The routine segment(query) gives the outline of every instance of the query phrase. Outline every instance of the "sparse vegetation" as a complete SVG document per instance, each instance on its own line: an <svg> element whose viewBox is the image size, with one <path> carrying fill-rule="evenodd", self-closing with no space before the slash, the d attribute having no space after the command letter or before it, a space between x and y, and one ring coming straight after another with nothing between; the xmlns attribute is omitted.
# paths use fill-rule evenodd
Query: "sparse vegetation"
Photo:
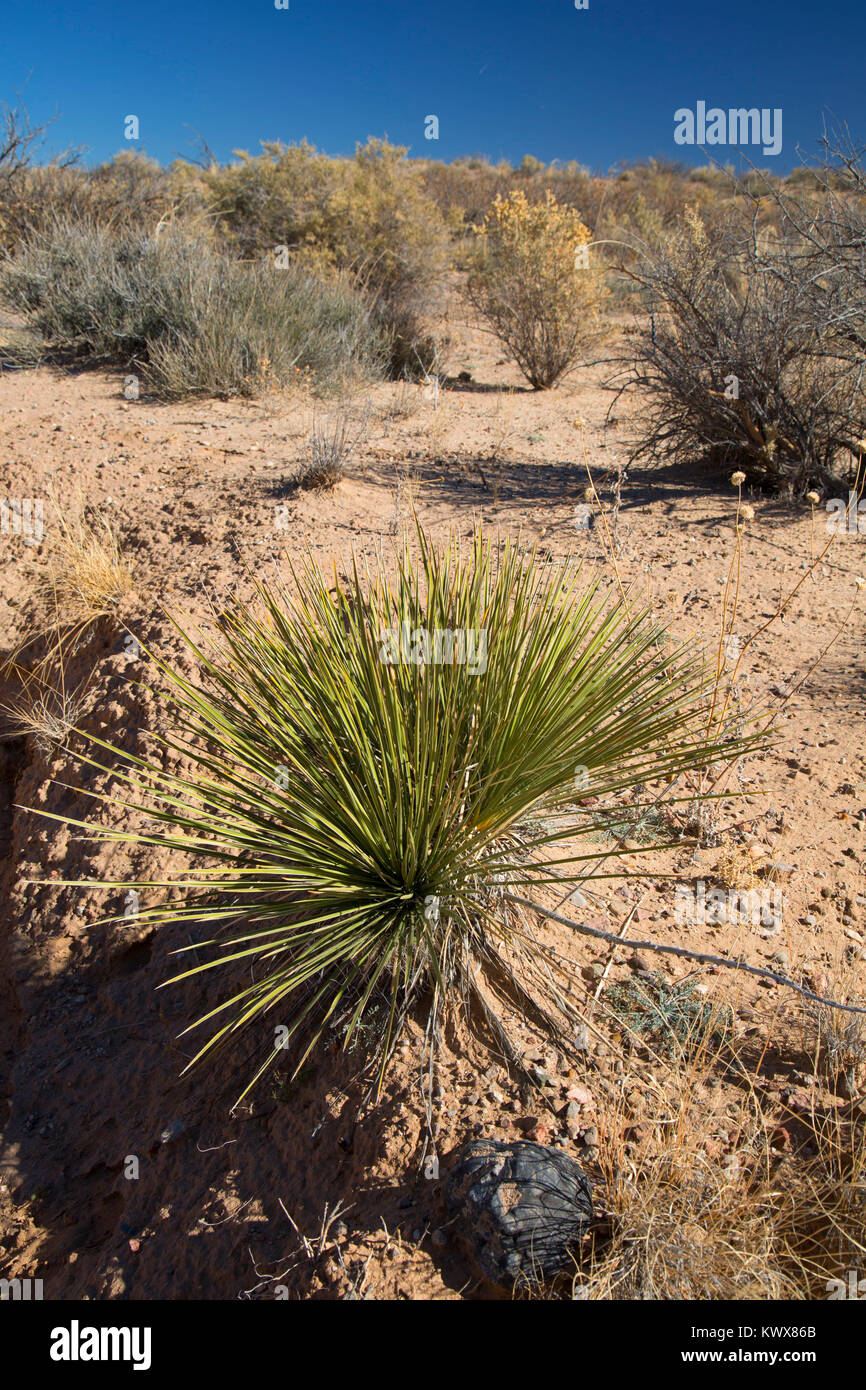
<svg viewBox="0 0 866 1390"><path fill-rule="evenodd" d="M196 394L251 395L271 385L285 386L301 371L315 374L323 389L350 375L381 371L385 344L356 292L338 281L326 285L296 265L281 269L240 264L219 252L206 240L176 227L153 237L131 234L117 236L95 225L60 222L22 244L0 270L0 291L8 305L24 313L45 344L45 353L136 368L154 393L170 399Z"/></svg>
<svg viewBox="0 0 866 1390"><path fill-rule="evenodd" d="M110 614L124 596L133 589L134 578L130 560L124 555L121 540L113 523L105 516L83 506L70 514L54 500L59 529L44 588L59 621L74 626L81 626Z"/></svg>
<svg viewBox="0 0 866 1390"><path fill-rule="evenodd" d="M626 1137L635 1131L608 1105L599 1119L607 1138L603 1163L606 1212L573 1280L572 1296L592 1300L742 1300L827 1299L834 1280L845 1283L847 1270L861 1266L866 1248L866 1205L863 1198L866 1152L862 1122L842 1112L809 1116L810 1152L794 1153L786 1127L768 1125L761 1096L751 1084L722 1127L696 1093L704 1078L704 1058L700 1070L690 1066L680 1078L672 1072L655 1100L655 1114L638 1127L648 1135L639 1145Z"/></svg>
<svg viewBox="0 0 866 1390"><path fill-rule="evenodd" d="M343 479L345 467L352 453L365 438L367 430L367 414L358 422L353 419L349 408L345 404L330 414L317 416L311 428L309 442L309 458L299 471L296 479L297 485L303 489L322 490L332 490Z"/></svg>
<svg viewBox="0 0 866 1390"><path fill-rule="evenodd" d="M690 208L675 233L644 250L626 273L640 286L651 322L636 338L626 384L649 393L633 458L660 461L708 456L718 465L742 470L749 482L773 491L801 495L810 487L853 477L857 447L866 423L866 399L862 371L863 276L853 252L840 268L848 267L848 288L843 294L846 311L815 287L824 283L816 254L783 218L782 235L736 213L711 225ZM841 274L831 275L827 255L823 271L837 288ZM866 253L866 236L860 228L860 258Z"/></svg>
<svg viewBox="0 0 866 1390"><path fill-rule="evenodd" d="M177 1158L172 1229L210 1234L184 1247L205 1296L350 1297L476 1296L452 1223L437 1229L431 1179L470 1133L555 1146L579 1159L595 1186L597 1224L575 1252L577 1273L518 1296L667 1300L824 1298L866 1258L866 1043L864 1009L862 662L858 640L866 444L866 179L851 143L787 177L650 160L596 176L575 163L414 160L384 139L333 159L304 142L163 167L137 152L85 169L73 152L35 164L46 130L0 105L0 299L11 312L0 358L9 440L0 505L6 634L0 678L0 821L9 841L3 1048L22 1049L7 1115L22 1183L0 1182L0 1257L16 1274L52 1270L52 1294L137 1297L136 1276L168 1288L177 1248L128 1210L132 1260L105 1259L118 1190L98 1116L105 1063L132 1154L183 1136L190 1114L165 1083L183 1065L211 1064L206 1126ZM161 1212L163 1165L142 1163L139 1212ZM535 534L535 550L502 538L464 541L482 510L486 526ZM591 349L607 326L622 338L619 381ZM637 386L633 415L603 417L605 389ZM73 1157L69 1190L42 1181L61 1141ZM262 1246L235 1239L250 1210L273 1225ZM586 372L551 398L516 386L519 372L541 392L584 363ZM82 1200L101 1212L92 1237L68 1219ZM41 1028L17 1032L19 978ZM180 592L191 613L185 633L165 620ZM354 559L312 560L351 533ZM90 1097L75 1132L68 1088ZM648 478L636 462L683 466ZM218 1114L245 1087L222 1136ZM118 370L142 385L122 398Z"/></svg>
<svg viewBox="0 0 866 1390"><path fill-rule="evenodd" d="M629 980L611 987L604 996L607 1007L636 1037L650 1040L656 1049L666 1053L691 1051L716 1052L730 1034L732 1019L695 993L699 982L695 977L672 981L660 972L655 972L650 978Z"/></svg>

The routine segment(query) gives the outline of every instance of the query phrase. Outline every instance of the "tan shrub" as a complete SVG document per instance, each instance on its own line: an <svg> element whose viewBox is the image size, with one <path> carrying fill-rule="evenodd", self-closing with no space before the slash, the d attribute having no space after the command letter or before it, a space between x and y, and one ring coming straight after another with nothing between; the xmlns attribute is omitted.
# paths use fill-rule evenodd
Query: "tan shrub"
<svg viewBox="0 0 866 1390"><path fill-rule="evenodd" d="M467 297L517 362L522 373L536 390L551 387L575 366L599 332L601 307L606 293L600 268L589 252L590 233L575 210L561 205L549 190L543 202L532 204L520 190L496 198L477 234L480 242L467 282Z"/></svg>

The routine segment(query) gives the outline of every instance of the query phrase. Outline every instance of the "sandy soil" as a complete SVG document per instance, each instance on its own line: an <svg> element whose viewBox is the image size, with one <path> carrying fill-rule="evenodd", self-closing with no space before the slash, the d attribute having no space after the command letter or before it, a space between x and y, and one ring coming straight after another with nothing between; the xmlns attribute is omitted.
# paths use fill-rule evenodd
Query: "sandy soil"
<svg viewBox="0 0 866 1390"><path fill-rule="evenodd" d="M424 1177L430 1143L411 1036L391 1073L379 1109L355 1116L363 1093L360 1056L325 1049L292 1086L268 1084L239 1112L229 1113L252 1054L243 1051L230 1067L177 1080L192 1044L176 1035L204 1006L189 985L157 992L184 932L97 921L120 908L116 894L33 885L31 879L157 877L171 866L146 851L94 844L22 807L74 816L109 815L78 790L103 791L111 781L68 754L10 735L0 746L0 1126L0 1274L42 1277L47 1298L377 1298L452 1299L484 1295L453 1238L440 1232L436 1179ZM591 366L553 393L532 394L487 338L453 324L448 387L435 402L421 385L377 385L355 402L369 429L345 480L330 494L281 490L303 453L314 402L304 393L248 403L127 401L117 374L46 369L0 372L0 496L89 501L116 519L135 567L136 592L123 601L118 623L94 627L71 659L66 680L89 691L81 728L135 749L162 720L159 695L134 685L146 668L125 646L123 624L169 661L187 661L163 608L207 619L207 596L243 586L286 551L338 563L391 546L415 508L433 534L470 533L477 522L538 541L543 554L583 553L588 571L612 581L601 530L574 527L586 480L583 450L599 482L626 457L635 400L608 422L604 364ZM784 928L773 938L737 925L692 925L688 942L700 951L737 952L825 988L866 989L866 755L862 601L850 611L866 561L863 536L844 537L745 658L743 690L768 702L806 673L841 625L838 638L783 713L776 749L749 763L747 791L716 846L641 859L642 879L628 886L615 879L598 884L584 913L614 931L638 902L631 929L667 941L677 940L672 881L711 880L724 841L756 841L786 865ZM736 494L724 477L675 468L629 473L617 523L622 580L644 590L679 635L717 633L721 586L732 554ZM525 1045L552 1076L550 1109L523 1097L499 1061L458 1030L446 1042L432 1099L432 1130L440 1161L471 1135L558 1137L577 1156L593 1111L579 1127L561 1118L571 1087L628 1094L633 1080L614 1047L591 1048L577 1067L525 1033ZM810 1079L798 1004L790 992L704 968L700 973L708 994L736 1002L740 1028L767 1045L759 1076L770 1124L794 1117ZM823 519L758 496L747 528L738 628L743 638L763 624L802 577L811 546L824 544ZM47 502L44 542L0 536L0 644L8 654L46 618L35 587L45 573L55 515ZM607 950L584 939L568 944L590 995ZM300 1244L294 1225L314 1242L339 1203L335 1245L317 1258ZM610 979L629 975L628 952L619 952Z"/></svg>

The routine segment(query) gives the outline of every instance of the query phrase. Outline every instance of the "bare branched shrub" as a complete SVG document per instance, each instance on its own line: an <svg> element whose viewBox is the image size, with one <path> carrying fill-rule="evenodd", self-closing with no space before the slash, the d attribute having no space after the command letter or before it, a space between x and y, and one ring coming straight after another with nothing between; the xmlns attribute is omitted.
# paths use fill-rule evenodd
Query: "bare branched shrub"
<svg viewBox="0 0 866 1390"><path fill-rule="evenodd" d="M650 325L635 338L624 384L648 391L650 399L633 457L660 461L708 456L715 462L743 470L750 482L778 491L802 494L812 485L850 480L866 420L866 179L856 151L849 149L840 172L828 163L811 184L779 189L775 184L745 188L740 209L709 221L689 209L674 235L642 244L639 256L623 270L640 288ZM768 189L775 206L775 225L761 225L760 193L767 202Z"/></svg>
<svg viewBox="0 0 866 1390"><path fill-rule="evenodd" d="M866 169L863 162L863 147L857 144L846 127L824 134L822 161L799 169L781 186L761 179L750 192L755 204L772 199L784 237L783 247L764 259L764 264L778 279L794 276L802 284L813 327L837 360L844 361L852 394L861 391L866 364Z"/></svg>
<svg viewBox="0 0 866 1390"><path fill-rule="evenodd" d="M77 152L71 151L55 156L49 165L39 169L34 166L34 156L44 143L46 131L53 121L38 125L33 124L23 104L19 99L14 107L0 102L0 246L12 247L31 216L31 188L33 180L44 174L61 176L77 158Z"/></svg>

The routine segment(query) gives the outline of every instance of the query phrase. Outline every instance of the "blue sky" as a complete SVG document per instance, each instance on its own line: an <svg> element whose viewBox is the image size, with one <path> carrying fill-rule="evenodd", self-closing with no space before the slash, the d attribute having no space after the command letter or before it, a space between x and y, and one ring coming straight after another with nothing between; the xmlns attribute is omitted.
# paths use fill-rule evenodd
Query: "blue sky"
<svg viewBox="0 0 866 1390"><path fill-rule="evenodd" d="M139 116L139 148L163 162L190 152L195 127L222 161L237 147L257 151L261 139L297 140L303 136L330 153L347 153L370 135L385 135L416 153L446 160L471 153L518 162L526 152L546 161L575 159L595 170L661 153L703 164L700 150L674 144L674 112L706 100L707 106L783 109L783 152L773 159L748 151L757 164L783 172L797 163L796 146L814 152L825 114L847 121L855 135L866 139L866 11L860 0L658 0L593 0L580 12L570 0L291 0L287 11L265 0L1 0L0 98L11 104L19 91L34 120L60 115L50 134L52 146L83 145L90 164L132 144L124 139L124 117ZM425 116L439 117L439 140L425 140ZM738 163L738 151L721 146L712 153Z"/></svg>

